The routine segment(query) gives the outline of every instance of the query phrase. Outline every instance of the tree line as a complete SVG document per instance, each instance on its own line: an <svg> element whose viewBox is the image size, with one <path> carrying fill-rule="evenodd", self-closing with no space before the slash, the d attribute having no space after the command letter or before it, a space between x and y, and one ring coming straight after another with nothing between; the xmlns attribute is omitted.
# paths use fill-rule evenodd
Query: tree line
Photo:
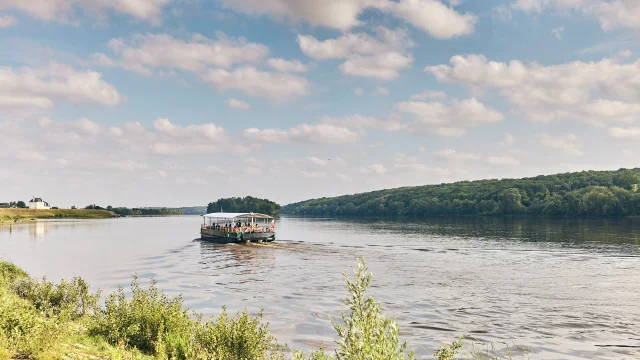
<svg viewBox="0 0 640 360"><path fill-rule="evenodd" d="M274 202L267 199L262 199L250 196L243 197L245 198L240 197L222 198L208 204L207 209L207 213L213 213L222 211L227 212L240 212L244 213L249 212L261 213L273 216L278 216L280 212L281 206Z"/></svg>
<svg viewBox="0 0 640 360"><path fill-rule="evenodd" d="M611 171L588 171L541 176L519 179L499 179L472 181L463 181L454 183L390 189L358 194L308 200L283 206L282 214L337 216L404 216L479 215L511 215L524 214L550 216L617 216L640 215L640 194L638 190L640 182L640 168Z"/></svg>
<svg viewBox="0 0 640 360"><path fill-rule="evenodd" d="M120 216L127 216L144 215L148 216L159 215L184 215L184 211L176 209L158 208L135 208L117 207L113 207L110 205L105 208L94 204L85 207L85 209L104 210L111 211Z"/></svg>

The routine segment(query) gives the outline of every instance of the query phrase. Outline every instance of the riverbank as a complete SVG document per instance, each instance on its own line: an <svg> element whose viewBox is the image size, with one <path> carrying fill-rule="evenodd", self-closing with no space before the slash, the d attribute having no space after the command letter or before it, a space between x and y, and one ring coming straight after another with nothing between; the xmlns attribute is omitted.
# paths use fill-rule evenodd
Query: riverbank
<svg viewBox="0 0 640 360"><path fill-rule="evenodd" d="M219 318L207 320L185 308L181 297L171 298L158 289L153 280L148 290L142 289L135 276L131 285L131 295L126 296L122 288L106 297L105 306L100 305L100 293L92 293L87 283L77 277L68 282L52 283L45 280L33 280L21 269L11 263L0 261L0 359L79 359L83 358L104 359L239 359L305 360L305 354L279 345L269 330L268 323L263 323L261 314L252 317L245 311L238 313L236 317L229 315L224 307ZM412 351L406 351L406 343L399 342L399 331L396 321L385 317L379 304L365 295L372 277L361 260L353 278L345 277L350 296L343 300L349 311L343 315L340 324L334 323L337 334L335 356L326 355L323 348L313 352L309 359L318 360L369 358L398 360L415 359ZM444 346L435 352L435 359L452 360L463 345L457 340L450 345ZM490 359L495 354L473 354L472 359Z"/></svg>
<svg viewBox="0 0 640 360"><path fill-rule="evenodd" d="M25 209L12 208L8 209L0 209L0 222L15 222L24 219L103 219L117 217L117 215L113 212L105 210L68 209Z"/></svg>

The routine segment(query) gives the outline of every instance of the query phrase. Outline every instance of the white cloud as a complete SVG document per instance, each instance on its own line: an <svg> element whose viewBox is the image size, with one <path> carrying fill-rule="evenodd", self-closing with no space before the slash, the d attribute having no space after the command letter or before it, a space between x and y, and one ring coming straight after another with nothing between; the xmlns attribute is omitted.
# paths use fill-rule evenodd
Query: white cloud
<svg viewBox="0 0 640 360"><path fill-rule="evenodd" d="M93 71L79 71L68 66L52 62L42 67L35 68L31 67L24 67L16 69L7 67L0 67L0 108L28 107L33 108L51 108L56 100L64 100L74 102L96 103L109 106L119 105L125 98L120 95L114 86L104 81L100 73Z"/></svg>
<svg viewBox="0 0 640 360"><path fill-rule="evenodd" d="M437 0L401 0L397 2L389 2L390 11L396 16L412 24L417 28L422 30L434 37L440 39L448 39L459 36L474 33L474 27L478 19L473 15L468 13L461 14Z"/></svg>
<svg viewBox="0 0 640 360"><path fill-rule="evenodd" d="M354 56L350 58L339 67L342 73L346 75L375 78L383 80L391 80L396 79L399 75L399 71L410 66L414 60L411 55L404 55L397 52L386 52L370 56Z"/></svg>
<svg viewBox="0 0 640 360"><path fill-rule="evenodd" d="M358 17L368 6L372 2L363 0L325 0L320 2L316 0L219 0L224 6L240 12L255 15L267 15L279 21L287 21L298 22L303 20L308 22L312 25L316 25L345 30L362 24Z"/></svg>
<svg viewBox="0 0 640 360"><path fill-rule="evenodd" d="M372 164L368 166L365 170L369 173L371 173L381 175L387 172L387 169L382 165L384 164Z"/></svg>
<svg viewBox="0 0 640 360"><path fill-rule="evenodd" d="M578 143L578 139L575 135L571 134L564 136L555 136L544 133L540 135L540 140L541 144L545 146L550 148L559 149L563 151L567 154L575 156L582 156L583 154Z"/></svg>
<svg viewBox="0 0 640 360"><path fill-rule="evenodd" d="M563 38L562 36L565 29L563 26L559 26L561 27L554 28L552 31L552 33L557 40L562 40Z"/></svg>
<svg viewBox="0 0 640 360"><path fill-rule="evenodd" d="M511 156L493 156L495 157L490 157L487 159L488 163L492 165L511 166L516 166L520 164L519 160L518 160Z"/></svg>
<svg viewBox="0 0 640 360"><path fill-rule="evenodd" d="M360 96L364 95L364 89L360 88L354 88L353 91L355 95Z"/></svg>
<svg viewBox="0 0 640 360"><path fill-rule="evenodd" d="M145 170L149 168L149 164L141 163L131 160L124 161L117 161L104 164L109 167L117 170L126 171L130 171Z"/></svg>
<svg viewBox="0 0 640 360"><path fill-rule="evenodd" d="M460 161L471 160L478 160L482 157L480 155L472 153L457 152L456 150L452 149L446 149L435 152L436 156L450 160L456 160Z"/></svg>
<svg viewBox="0 0 640 360"><path fill-rule="evenodd" d="M226 101L226 102L229 107L237 109L241 109L245 110L250 108L250 105L247 103L243 101L232 98L231 98Z"/></svg>
<svg viewBox="0 0 640 360"><path fill-rule="evenodd" d="M47 117L43 117L38 119L38 124L43 128L48 126L52 124L53 122L54 121Z"/></svg>
<svg viewBox="0 0 640 360"><path fill-rule="evenodd" d="M103 129L96 123L91 121L85 117L84 117L77 121L71 124L74 128L83 133L90 136L95 136L99 134Z"/></svg>
<svg viewBox="0 0 640 360"><path fill-rule="evenodd" d="M376 94L381 95L387 96L385 95L390 95L390 92L388 88L380 86L377 86L375 92Z"/></svg>
<svg viewBox="0 0 640 360"><path fill-rule="evenodd" d="M299 60L291 60L291 61L279 58L272 58L267 61L267 63L270 67L278 71L285 72L307 72L308 69L306 65L302 64Z"/></svg>
<svg viewBox="0 0 640 360"><path fill-rule="evenodd" d="M47 159L47 157L39 152L34 150L19 150L16 155L16 159L23 161L42 161Z"/></svg>
<svg viewBox="0 0 640 360"><path fill-rule="evenodd" d="M609 129L609 135L614 138L628 140L640 140L640 128L636 127L626 128L614 127Z"/></svg>
<svg viewBox="0 0 640 360"><path fill-rule="evenodd" d="M512 5L513 8L527 12L536 12L540 13L548 9L563 11L569 10L578 11L586 15L595 16L599 21L602 29L609 30L622 27L629 28L640 29L640 2L633 0L515 0Z"/></svg>
<svg viewBox="0 0 640 360"><path fill-rule="evenodd" d="M306 124L300 124L292 128L286 130L276 129L268 129L260 130L256 128L249 128L244 131L244 136L251 140L269 143L301 143L324 144L339 144L352 143L356 142L360 139L360 135L344 127L327 124L310 125Z"/></svg>
<svg viewBox="0 0 640 360"><path fill-rule="evenodd" d="M121 128L115 127L110 127L108 130L109 135L116 137L119 137L123 135L124 133L124 132Z"/></svg>
<svg viewBox="0 0 640 360"><path fill-rule="evenodd" d="M499 122L505 118L503 114L485 105L474 98L463 100L453 100L449 105L439 102L423 102L411 101L398 103L397 107L399 111L415 115L415 123L410 127L417 131L428 131L440 136L461 136L466 133L465 128L470 126L474 126Z"/></svg>
<svg viewBox="0 0 640 360"><path fill-rule="evenodd" d="M630 113L637 107L638 103L624 103L619 101L593 97L624 98L637 101L640 96L640 80L637 75L640 71L640 60L630 64L618 64L615 60L609 59L587 63L579 61L558 65L544 66L534 63L527 65L515 60L508 63L488 61L484 55L452 56L450 65L426 66L425 71L433 74L439 81L465 83L473 89L497 88L505 98L519 107L521 112L528 116L531 120L547 122L558 119L575 118L592 124L601 125L606 122L628 122Z"/></svg>
<svg viewBox="0 0 640 360"><path fill-rule="evenodd" d="M618 52L618 56L624 58L628 58L632 56L633 54L633 52L631 50L627 49L623 50L621 50Z"/></svg>
<svg viewBox="0 0 640 360"><path fill-rule="evenodd" d="M406 49L413 47L414 43L409 38L406 30L400 29L392 30L382 27L377 27L375 37L365 33L347 33L335 39L320 41L310 35L298 35L298 43L301 49L306 55L315 59L347 59L344 63L340 65L341 72L346 75L368 77L389 80L397 78L400 70L409 67L413 62L413 56L406 53Z"/></svg>
<svg viewBox="0 0 640 360"><path fill-rule="evenodd" d="M436 38L445 39L472 33L478 18L470 14L461 14L437 0L402 0L398 1L382 0L326 0L322 1L312 0L219 0L224 6L237 11L253 15L267 15L278 21L288 21L296 23L304 20L312 25L329 27L345 31L365 23L358 18L366 9L373 8L389 13L396 17L406 21ZM454 7L457 2L450 2Z"/></svg>
<svg viewBox="0 0 640 360"><path fill-rule="evenodd" d="M304 177L311 178L326 178L327 176L326 172L313 172L303 171L301 172Z"/></svg>
<svg viewBox="0 0 640 360"><path fill-rule="evenodd" d="M445 99L447 96L445 92L439 91L428 90L421 93L412 95L410 100L418 100L437 99Z"/></svg>
<svg viewBox="0 0 640 360"><path fill-rule="evenodd" d="M313 157L309 158L309 160L310 162L316 165L322 166L326 166L327 165L327 161L316 157Z"/></svg>
<svg viewBox="0 0 640 360"><path fill-rule="evenodd" d="M362 129L374 129L386 131L394 131L407 130L408 125L391 118L389 119L380 119L372 117L368 117L356 114L342 117L330 117L326 116L322 117L321 122L327 124L343 127Z"/></svg>
<svg viewBox="0 0 640 360"><path fill-rule="evenodd" d="M204 81L209 83L219 90L238 90L252 96L268 98L274 101L284 101L293 99L308 94L309 90L309 83L305 78L290 74L269 72L260 71L252 67L247 66L235 69L231 71L220 69L215 69L207 71L202 77Z"/></svg>
<svg viewBox="0 0 640 360"><path fill-rule="evenodd" d="M206 172L210 174L224 174L225 172L223 169L217 166L212 166L208 166L206 169Z"/></svg>
<svg viewBox="0 0 640 360"><path fill-rule="evenodd" d="M168 4L171 0L27 0L0 0L0 10L16 9L38 18L49 21L54 20L61 22L67 22L75 16L77 7L82 9L84 14L93 15L99 17L105 16L106 12L111 10L126 14L138 19L145 20L157 25L160 21L163 7Z"/></svg>
<svg viewBox="0 0 640 360"><path fill-rule="evenodd" d="M512 134L508 132L505 132L504 136L504 140L498 143L498 145L503 146L507 146L512 144L515 143L515 140Z"/></svg>
<svg viewBox="0 0 640 360"><path fill-rule="evenodd" d="M93 54L93 59L96 63L106 66L117 66L146 75L152 75L152 68L173 68L187 71L200 72L205 70L210 66L221 68L228 68L236 64L257 62L261 60L268 54L269 50L267 46L261 44L248 42L245 38L231 38L220 32L216 32L217 39L213 40L199 34L192 34L189 40L177 39L168 34L136 34L127 39L112 39L107 46L119 57L115 59L111 59L106 55L98 53Z"/></svg>
<svg viewBox="0 0 640 360"><path fill-rule="evenodd" d="M17 20L14 16L2 14L0 14L0 28L5 28L13 26L17 24Z"/></svg>
<svg viewBox="0 0 640 360"><path fill-rule="evenodd" d="M154 129L161 133L165 134L172 138L202 138L216 140L224 138L227 136L226 130L212 123L207 124L189 125L185 127L175 125L165 118L160 118L153 122Z"/></svg>

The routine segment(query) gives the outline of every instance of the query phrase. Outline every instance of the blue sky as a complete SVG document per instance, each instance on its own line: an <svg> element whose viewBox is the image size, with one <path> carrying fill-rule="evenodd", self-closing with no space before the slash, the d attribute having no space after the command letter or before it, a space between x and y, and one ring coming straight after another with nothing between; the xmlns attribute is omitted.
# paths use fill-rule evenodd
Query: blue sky
<svg viewBox="0 0 640 360"><path fill-rule="evenodd" d="M489 178L520 177L561 172L635 167L640 147L640 62L639 57L640 3L632 0L263 0L127 0L103 1L74 0L0 0L0 143L0 202L41 196L56 205L173 206L203 204L219 197L252 195L271 198L281 203L392 187Z"/></svg>

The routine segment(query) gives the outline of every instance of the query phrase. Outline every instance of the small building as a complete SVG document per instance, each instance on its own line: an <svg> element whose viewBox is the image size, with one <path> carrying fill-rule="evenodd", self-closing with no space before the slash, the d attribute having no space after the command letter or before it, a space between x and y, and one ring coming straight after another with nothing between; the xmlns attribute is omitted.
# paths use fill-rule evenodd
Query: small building
<svg viewBox="0 0 640 360"><path fill-rule="evenodd" d="M45 202L42 198L38 198L34 197L29 203L29 209L50 209L50 207L49 203Z"/></svg>
<svg viewBox="0 0 640 360"><path fill-rule="evenodd" d="M9 203L0 203L0 208L9 208L11 207Z"/></svg>

